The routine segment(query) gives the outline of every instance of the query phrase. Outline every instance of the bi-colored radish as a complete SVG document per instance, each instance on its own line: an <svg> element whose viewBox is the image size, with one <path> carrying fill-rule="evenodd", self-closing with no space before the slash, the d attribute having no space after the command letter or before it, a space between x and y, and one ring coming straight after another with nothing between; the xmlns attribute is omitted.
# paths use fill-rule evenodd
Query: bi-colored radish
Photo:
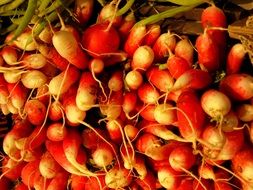
<svg viewBox="0 0 253 190"><path fill-rule="evenodd" d="M64 123L60 122L54 122L56 123L52 123L48 126L47 131L47 138L52 141L61 141L65 138L67 134L67 130L65 126L64 127Z"/></svg>
<svg viewBox="0 0 253 190"><path fill-rule="evenodd" d="M15 65L18 60L18 53L16 49L11 46L6 46L4 47L3 47L1 51L1 55L6 64L11 65Z"/></svg>
<svg viewBox="0 0 253 190"><path fill-rule="evenodd" d="M167 64L167 67L170 73L173 78L177 79L186 71L190 69L191 69L191 65L188 62L188 61L181 57L179 56L173 55L169 57L166 64Z"/></svg>
<svg viewBox="0 0 253 190"><path fill-rule="evenodd" d="M116 15L117 5L115 2L110 2L112 3L109 3L104 6L103 7L100 11L97 20L98 18L98 23L106 23L111 24L115 27L119 26L121 24L122 16L118 16Z"/></svg>
<svg viewBox="0 0 253 190"><path fill-rule="evenodd" d="M161 33L161 29L160 25L156 24L150 24L152 25L148 25L147 28L147 33L144 39L143 44L148 46L152 47L157 39L160 35Z"/></svg>
<svg viewBox="0 0 253 190"><path fill-rule="evenodd" d="M48 78L44 73L38 70L30 70L28 71L27 72L22 74L21 77L21 81L24 86L29 89L32 89L37 88L47 83Z"/></svg>
<svg viewBox="0 0 253 190"><path fill-rule="evenodd" d="M69 173L65 171L60 171L60 172L56 174L56 175L50 182L47 187L47 190L59 190L66 189L68 185Z"/></svg>
<svg viewBox="0 0 253 190"><path fill-rule="evenodd" d="M143 103L148 104L156 104L160 96L160 94L158 90L150 84L149 83L145 83L141 85L138 89L138 96Z"/></svg>
<svg viewBox="0 0 253 190"><path fill-rule="evenodd" d="M177 43L175 49L175 55L182 58L186 60L191 67L193 64L194 53L194 49L193 46L188 38L184 36L183 39L182 39L178 42Z"/></svg>
<svg viewBox="0 0 253 190"><path fill-rule="evenodd" d="M143 81L143 77L141 73L139 73L141 72L136 70L132 70L128 72L125 77L125 81L127 85L127 87L128 87L133 90L136 90L137 89L142 85Z"/></svg>
<svg viewBox="0 0 253 190"><path fill-rule="evenodd" d="M92 15L94 4L94 0L77 0L76 2L75 0L75 5L74 12L78 21L81 25L85 25L88 22Z"/></svg>
<svg viewBox="0 0 253 190"><path fill-rule="evenodd" d="M177 120L177 116L176 109L174 109L172 105L168 103L164 104L158 104L155 109L154 112L154 117L157 122L164 125L173 125Z"/></svg>
<svg viewBox="0 0 253 190"><path fill-rule="evenodd" d="M253 121L253 105L251 104L241 104L241 105L237 107L236 112L236 113L238 117L238 119L239 119L244 122L249 122Z"/></svg>

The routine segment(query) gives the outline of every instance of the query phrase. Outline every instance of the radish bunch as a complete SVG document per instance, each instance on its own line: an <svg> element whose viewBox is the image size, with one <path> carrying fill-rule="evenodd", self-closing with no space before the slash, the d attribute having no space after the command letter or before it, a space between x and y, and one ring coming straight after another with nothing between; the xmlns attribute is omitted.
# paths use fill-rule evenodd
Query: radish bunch
<svg viewBox="0 0 253 190"><path fill-rule="evenodd" d="M95 23L90 19L94 2L78 0L74 10L77 18L82 26L82 32L75 26L62 23L61 27L50 26L50 30L46 29L27 46L21 43L32 30L28 27L17 39L0 49L0 107L3 114L12 116L13 126L3 139L2 172L0 179L1 188L10 189L60 190L65 189L84 190L121 189L152 190L161 188L173 190L190 189L216 190L237 188L246 190L253 189L252 175L253 167L253 83L252 67L247 61L247 55L240 42L227 49L227 33L220 29L227 26L226 17L222 10L212 4L204 10L200 19L204 30L193 42L185 36L180 36L169 31L163 31L158 24L137 25L133 13L116 14L119 5L114 2L105 5L99 13ZM215 78L222 69L226 71L226 75L217 82ZM10 33L6 38L6 42L14 34ZM250 67L251 71L245 70L243 66Z"/></svg>

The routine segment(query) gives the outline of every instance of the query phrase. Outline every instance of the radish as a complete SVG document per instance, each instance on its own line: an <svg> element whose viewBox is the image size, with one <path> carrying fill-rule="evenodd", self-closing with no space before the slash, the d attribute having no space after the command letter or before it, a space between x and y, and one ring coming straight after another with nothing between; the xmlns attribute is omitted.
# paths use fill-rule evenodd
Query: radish
<svg viewBox="0 0 253 190"><path fill-rule="evenodd" d="M27 186L29 187L27 188L34 187L34 184L35 180L34 182L35 173L39 171L39 166L40 160L36 160L34 161L28 162L24 167L22 170L21 175L22 182Z"/></svg>
<svg viewBox="0 0 253 190"><path fill-rule="evenodd" d="M82 50L74 36L71 32L65 30L61 30L53 34L52 42L58 53L63 57L69 61L69 63L73 64L75 66L80 69L84 69L88 67L88 57L84 51Z"/></svg>
<svg viewBox="0 0 253 190"><path fill-rule="evenodd" d="M25 73L26 73L26 71L14 70L7 70L5 71L4 71L3 75L5 80L9 83L16 83L20 81L21 77L22 74Z"/></svg>
<svg viewBox="0 0 253 190"><path fill-rule="evenodd" d="M249 122L253 121L253 105L251 104L242 104L238 106L236 110L236 115L237 113L238 119L239 119L244 122Z"/></svg>
<svg viewBox="0 0 253 190"><path fill-rule="evenodd" d="M193 180L190 178L186 178L182 179L180 185L175 189L178 190L193 189Z"/></svg>
<svg viewBox="0 0 253 190"><path fill-rule="evenodd" d="M54 122L56 123L52 123L48 126L47 131L47 138L52 141L61 141L65 138L67 134L67 130L63 123L59 122Z"/></svg>
<svg viewBox="0 0 253 190"><path fill-rule="evenodd" d="M120 119L118 118L114 120L108 120L106 124L106 128L109 134L110 138L113 142L120 143L122 143L123 128L124 124L123 126L123 121Z"/></svg>
<svg viewBox="0 0 253 190"><path fill-rule="evenodd" d="M74 12L78 21L81 25L85 25L88 22L92 15L93 11L94 4L94 0L77 0L76 2L75 0L75 5Z"/></svg>
<svg viewBox="0 0 253 190"><path fill-rule="evenodd" d="M103 142L102 144L102 142L98 144L98 148L97 148L93 151L92 155L91 155L94 162L96 166L103 168L104 168L106 172L106 170L105 168L110 165L111 165L114 158L114 152L110 146L107 143Z"/></svg>
<svg viewBox="0 0 253 190"><path fill-rule="evenodd" d="M131 66L132 70L136 70L145 71L152 65L154 58L154 53L151 47L144 45L145 46L140 46L135 50L133 54L133 58L131 64Z"/></svg>
<svg viewBox="0 0 253 190"><path fill-rule="evenodd" d="M161 187L163 187L167 189L174 189L179 186L179 185L181 181L180 173L175 171L171 167L167 166L167 167L160 168L157 173L159 183L163 186Z"/></svg>
<svg viewBox="0 0 253 190"><path fill-rule="evenodd" d="M112 26L108 26L108 24L102 23L98 23L88 27L83 33L82 38L82 44L85 50L92 56L97 58L101 58L107 55L115 52L119 48L120 40L119 35L116 29ZM103 46L99 45L103 43Z"/></svg>
<svg viewBox="0 0 253 190"><path fill-rule="evenodd" d="M51 79L48 85L49 91L50 94L53 95L58 95L58 96L63 94L67 92L72 85L77 81L79 80L80 74L79 70L77 69L73 66L69 66L66 70L61 72L56 76Z"/></svg>
<svg viewBox="0 0 253 190"><path fill-rule="evenodd" d="M177 79L186 71L191 69L191 65L188 62L188 61L181 57L174 55L173 55L169 57L166 64L167 64L167 67L170 73L173 78Z"/></svg>
<svg viewBox="0 0 253 190"><path fill-rule="evenodd" d="M82 132L82 144L85 148L90 149L95 149L97 148L97 144L98 144L103 141L100 137L101 136L105 136L107 133L103 130L99 129L95 129L85 128Z"/></svg>
<svg viewBox="0 0 253 190"><path fill-rule="evenodd" d="M29 68L36 69L40 69L46 65L47 64L47 60L45 56L44 56L40 53L33 53L35 54L30 54L24 57L21 62L23 62L24 66Z"/></svg>
<svg viewBox="0 0 253 190"><path fill-rule="evenodd" d="M105 176L105 182L107 186L107 187L115 189L127 187L131 182L132 180L132 176L130 175L130 171L124 168L121 168L117 166L115 166L107 172Z"/></svg>
<svg viewBox="0 0 253 190"><path fill-rule="evenodd" d="M175 56L180 57L187 61L190 66L194 65L193 64L194 50L193 46L188 38L184 36L180 41L176 43L175 52Z"/></svg>
<svg viewBox="0 0 253 190"><path fill-rule="evenodd" d="M18 60L18 54L17 50L10 46L6 46L4 47L3 47L1 51L1 55L6 64L10 65L14 65Z"/></svg>
<svg viewBox="0 0 253 190"><path fill-rule="evenodd" d="M48 115L48 116L50 120L54 121L58 121L62 119L63 117L64 119L64 115L62 105L57 101L52 102L49 106Z"/></svg>
<svg viewBox="0 0 253 190"><path fill-rule="evenodd" d="M127 87L128 87L133 90L136 90L142 85L143 81L143 77L141 73L139 72L141 71L136 70L132 70L128 72L125 77L125 81L127 85Z"/></svg>
<svg viewBox="0 0 253 190"><path fill-rule="evenodd" d="M53 32L48 24L40 33L38 36L39 39L43 42L47 44L51 44L52 42L53 33L54 29Z"/></svg>
<svg viewBox="0 0 253 190"><path fill-rule="evenodd" d="M122 90L123 86L123 75L122 71L116 70L118 71L114 71L108 82L108 87L110 90L111 91L117 91Z"/></svg>
<svg viewBox="0 0 253 190"><path fill-rule="evenodd" d="M220 118L222 121L222 119L231 109L231 102L229 98L223 93L217 90L213 89L209 89L202 94L201 99L201 105L203 109L210 117L215 118Z"/></svg>
<svg viewBox="0 0 253 190"><path fill-rule="evenodd" d="M174 80L168 70L163 70L158 68L160 67L153 66L145 73L148 80L151 84L152 84L158 89L162 92L169 92L172 88L174 84Z"/></svg>
<svg viewBox="0 0 253 190"><path fill-rule="evenodd" d="M34 175L34 184L33 188L37 190L42 190L47 189L47 188L51 181L51 179L44 178L41 174L40 171L37 170Z"/></svg>
<svg viewBox="0 0 253 190"><path fill-rule="evenodd" d="M91 73L92 72L83 72L79 81L79 85L77 90L76 97L75 102L76 100L76 106L82 111L86 111L92 108L92 107L95 103L97 98L96 96L97 88L97 83L94 79Z"/></svg>
<svg viewBox="0 0 253 190"><path fill-rule="evenodd" d="M47 109L45 105L40 101L36 99L31 99L26 102L24 108L25 114L26 114L29 121L34 125L41 125L45 122L47 113Z"/></svg>
<svg viewBox="0 0 253 190"><path fill-rule="evenodd" d="M227 76L222 79L219 86L221 91L231 98L238 101L248 100L253 97L253 77L250 75L245 73L241 73L239 74L232 74Z"/></svg>
<svg viewBox="0 0 253 190"><path fill-rule="evenodd" d="M152 48L154 52L155 57L155 61L158 62L162 62L160 61L166 60L169 55L170 52L174 52L174 51L176 44L176 39L175 35L174 35L169 31L166 33L164 33L160 35L154 44Z"/></svg>
<svg viewBox="0 0 253 190"><path fill-rule="evenodd" d="M123 18L121 24L118 29L120 36L123 41L125 41L128 36L129 33L136 22L134 13L132 12L129 13L125 16Z"/></svg>
<svg viewBox="0 0 253 190"><path fill-rule="evenodd" d="M244 180L248 183L252 182L252 173L253 161L253 150L250 148L245 148L247 149L243 149L235 154L235 155L232 159L232 168L235 173L236 174L237 174Z"/></svg>
<svg viewBox="0 0 253 190"><path fill-rule="evenodd" d="M174 91L182 89L190 88L195 89L197 90L206 88L207 87L211 84L212 80L210 73L208 72L197 69L191 69L186 71L176 80L172 89Z"/></svg>
<svg viewBox="0 0 253 190"><path fill-rule="evenodd" d="M11 180L7 179L9 178L3 177L0 179L0 185L2 190L7 190L11 189Z"/></svg>
<svg viewBox="0 0 253 190"><path fill-rule="evenodd" d="M144 190L156 189L156 186L157 182L156 177L154 173L152 171L148 170L147 173L147 174L144 179L137 178L135 181L136 181L136 183L140 186L138 187L142 187L140 188Z"/></svg>
<svg viewBox="0 0 253 190"><path fill-rule="evenodd" d="M124 132L127 138L129 138L131 140L135 139L135 137L137 137L139 130L135 127L133 125L127 124L126 126L125 124L124 131Z"/></svg>
<svg viewBox="0 0 253 190"><path fill-rule="evenodd" d="M180 133L184 138L189 140L193 142L200 137L201 134L203 130L206 117L206 116L203 109L202 109L200 101L197 95L194 91L190 90L189 90L182 92L178 98L177 103L177 110L178 126Z"/></svg>
<svg viewBox="0 0 253 190"><path fill-rule="evenodd" d="M39 170L42 176L48 179L51 179L55 177L59 171L60 171L61 167L54 159L48 151L46 152L42 155L42 156L40 160L39 166Z"/></svg>
<svg viewBox="0 0 253 190"><path fill-rule="evenodd" d="M126 92L123 97L122 108L127 117L131 117L128 115L135 110L135 107L137 103L138 98L135 92L133 92L129 91L131 92Z"/></svg>
<svg viewBox="0 0 253 190"><path fill-rule="evenodd" d="M8 83L7 86L8 90L10 94L10 100L13 106L19 110L21 110L23 107L25 103L27 95L27 90L22 84L18 82L19 83Z"/></svg>
<svg viewBox="0 0 253 190"><path fill-rule="evenodd" d="M21 81L24 86L29 89L32 89L37 88L47 83L48 78L44 73L38 70L30 70L28 71L27 72L22 74L21 77Z"/></svg>
<svg viewBox="0 0 253 190"><path fill-rule="evenodd" d="M172 168L176 171L181 172L189 170L195 164L196 160L196 155L193 154L193 149L189 146L179 146L181 147L177 147L173 150L172 151L169 156L169 161Z"/></svg>
<svg viewBox="0 0 253 190"><path fill-rule="evenodd" d="M26 186L23 182L19 182L19 183L15 185L14 189L17 190L29 190L28 186Z"/></svg>
<svg viewBox="0 0 253 190"><path fill-rule="evenodd" d="M220 57L218 45L218 42L211 38L211 37L206 31L205 33L198 36L196 40L196 46L198 53L198 63L203 70L206 70L210 72L214 72L218 70L220 67L221 62Z"/></svg>
<svg viewBox="0 0 253 190"><path fill-rule="evenodd" d="M2 74L0 74L0 88L1 86L0 91L0 104L6 104L8 102L9 92L7 88L7 83L4 78Z"/></svg>
<svg viewBox="0 0 253 190"><path fill-rule="evenodd" d="M89 65L89 67L88 65L90 71L91 71L93 75L101 73L104 69L105 64L103 60L99 58L94 58L90 60Z"/></svg>
<svg viewBox="0 0 253 190"><path fill-rule="evenodd" d="M141 46L145 37L146 33L146 26L137 26L132 28L124 44L124 51L130 56L128 57L133 57L134 53L137 49L137 48Z"/></svg>
<svg viewBox="0 0 253 190"><path fill-rule="evenodd" d="M160 35L161 33L161 29L160 25L156 24L150 24L152 25L148 25L147 28L147 33L144 39L143 44L147 45L148 46L152 47L157 39Z"/></svg>
<svg viewBox="0 0 253 190"><path fill-rule="evenodd" d="M229 51L226 62L226 71L227 75L234 74L239 72L244 60L245 56L246 56L246 52L242 44L241 43L237 43L236 45L235 43Z"/></svg>
<svg viewBox="0 0 253 190"><path fill-rule="evenodd" d="M171 104L167 103L165 104L158 104L155 109L154 112L154 117L157 122L164 125L170 125L174 124L177 120L177 116L176 111Z"/></svg>
<svg viewBox="0 0 253 190"><path fill-rule="evenodd" d="M238 128L239 123L239 119L235 112L232 110L227 114L225 115L221 124L221 127L224 132L230 132L234 130L236 130L237 126Z"/></svg>
<svg viewBox="0 0 253 190"><path fill-rule="evenodd" d="M59 190L66 189L68 185L68 183L69 173L65 171L60 171L62 172L57 173L57 175L52 179L48 185L47 190Z"/></svg>
<svg viewBox="0 0 253 190"><path fill-rule="evenodd" d="M139 108L137 108L138 113L136 115L138 116L139 115L144 119L150 121L156 121L154 115L154 113L156 106L155 104L151 105L145 105Z"/></svg>
<svg viewBox="0 0 253 190"><path fill-rule="evenodd" d="M202 161L201 165L198 166L198 173L201 178L206 179L215 180L216 176L215 175L214 167L211 165L207 163L203 162Z"/></svg>
<svg viewBox="0 0 253 190"><path fill-rule="evenodd" d="M80 176L73 174L71 174L70 179L71 183L70 187L71 185L71 189L76 190L81 190L85 188L85 184L86 184L89 178L84 176Z"/></svg>
<svg viewBox="0 0 253 190"><path fill-rule="evenodd" d="M194 179L193 182L192 186L194 190L206 190L213 189L213 183L212 183L208 180L201 178L203 179L198 180L200 179Z"/></svg>
<svg viewBox="0 0 253 190"><path fill-rule="evenodd" d="M138 89L138 96L143 103L148 104L156 104L160 96L160 94L158 90L150 84L149 83L145 83L141 85Z"/></svg>
<svg viewBox="0 0 253 190"><path fill-rule="evenodd" d="M97 171L97 176L98 174L97 178L93 177L89 177L89 178L85 184L85 188L83 189L88 190L102 190L100 189L108 190L108 188L105 181L105 175L98 172Z"/></svg>

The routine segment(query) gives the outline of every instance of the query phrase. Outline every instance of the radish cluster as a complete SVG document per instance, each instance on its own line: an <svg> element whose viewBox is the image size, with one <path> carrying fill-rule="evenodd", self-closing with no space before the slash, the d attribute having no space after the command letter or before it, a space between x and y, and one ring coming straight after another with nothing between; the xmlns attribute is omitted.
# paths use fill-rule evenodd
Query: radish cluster
<svg viewBox="0 0 253 190"><path fill-rule="evenodd" d="M180 36L169 31L163 31L158 24L142 25L135 25L136 21L132 12L117 16L117 5L113 2L104 6L99 13L96 23L89 24L94 1L88 0L82 8L79 4L74 10L81 25L81 33L76 26L62 24L62 27L47 28L27 46L20 43L33 31L29 28L17 39L0 49L0 108L4 115L11 115L13 120L12 127L3 139L2 172L0 179L1 188L46 190L81 189L89 190L116 189L134 189L139 190L168 189L172 190L191 189L217 190L222 189L228 190L237 188L246 190L253 189L253 78L252 71L243 70L243 64L248 65L247 55L240 42L226 51L228 38L225 31L218 28L227 27L226 17L221 9L212 5L203 11L201 21L204 31L192 42L185 36ZM216 82L217 72L225 69L226 75ZM7 42L13 34L9 34L6 38Z"/></svg>

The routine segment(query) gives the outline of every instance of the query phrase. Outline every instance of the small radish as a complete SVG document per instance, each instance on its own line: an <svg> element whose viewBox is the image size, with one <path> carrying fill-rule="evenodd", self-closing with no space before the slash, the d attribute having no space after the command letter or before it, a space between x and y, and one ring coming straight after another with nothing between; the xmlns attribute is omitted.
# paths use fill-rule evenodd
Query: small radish
<svg viewBox="0 0 253 190"><path fill-rule="evenodd" d="M229 98L223 93L217 90L213 89L209 89L202 94L201 99L201 105L203 109L210 117L215 118L220 118L226 115L231 109L231 102Z"/></svg>
<svg viewBox="0 0 253 190"><path fill-rule="evenodd" d="M137 48L141 46L145 37L146 33L146 26L136 26L131 29L129 34L124 44L124 51L130 56L128 57L132 57Z"/></svg>
<svg viewBox="0 0 253 190"><path fill-rule="evenodd" d="M116 3L114 2L110 2L112 3L109 3L104 6L103 7L100 11L97 19L98 21L96 22L101 23L106 23L111 24L115 27L119 26L121 24L122 16L118 16L116 15L117 9L118 8Z"/></svg>
<svg viewBox="0 0 253 190"><path fill-rule="evenodd" d="M6 46L4 47L3 47L1 51L1 55L6 64L11 65L17 64L16 63L18 60L18 54L17 50L10 46Z"/></svg>
<svg viewBox="0 0 253 190"><path fill-rule="evenodd" d="M246 54L246 52L242 44L240 43L236 43L238 44L234 44L230 50L227 56L226 65L226 71L227 75L234 74L239 72L245 58Z"/></svg>
<svg viewBox="0 0 253 190"><path fill-rule="evenodd" d="M154 58L154 54L153 49L146 45L142 46L141 46L136 49L133 54L133 58L131 64L131 66L132 70L136 70L145 71L152 65Z"/></svg>
<svg viewBox="0 0 253 190"><path fill-rule="evenodd" d="M148 169L147 174L144 179L139 178L135 179L137 184L144 190L156 189L156 186L157 182L156 177L154 173L151 171L149 170ZM139 187L138 188L139 190Z"/></svg>
<svg viewBox="0 0 253 190"><path fill-rule="evenodd" d="M78 21L81 25L85 25L88 22L92 15L93 11L94 4L94 0L76 0L75 3L75 5L74 12Z"/></svg>
<svg viewBox="0 0 253 190"><path fill-rule="evenodd" d="M93 151L91 156L96 166L103 168L105 168L111 164L114 158L114 153L112 149L107 143L104 142L97 145L99 146Z"/></svg>
<svg viewBox="0 0 253 190"><path fill-rule="evenodd" d="M145 83L141 85L138 89L138 96L143 103L148 104L156 104L160 96L160 94L158 90L150 84L149 83Z"/></svg>
<svg viewBox="0 0 253 190"><path fill-rule="evenodd" d="M30 70L28 71L27 72L22 74L21 77L21 81L24 86L29 89L32 89L37 88L47 83L48 78L44 73L38 70Z"/></svg>
<svg viewBox="0 0 253 190"><path fill-rule="evenodd" d="M219 69L221 65L220 65L221 63L218 45L217 41L214 41L208 33L204 33L199 35L196 40L196 46L198 53L198 63L203 70L206 70L210 72L214 72L218 70Z"/></svg>
<svg viewBox="0 0 253 190"><path fill-rule="evenodd" d="M88 67L88 57L84 51L82 50L77 41L72 33L65 30L61 30L53 34L52 42L58 53L63 57L69 61L69 63L73 64L75 66L80 69L84 69Z"/></svg>
<svg viewBox="0 0 253 190"><path fill-rule="evenodd" d="M61 120L64 116L62 105L57 101L52 102L49 106L48 115L49 119L53 121L57 121Z"/></svg>
<svg viewBox="0 0 253 190"><path fill-rule="evenodd" d="M127 85L127 87L128 87L133 90L136 90L137 89L142 85L143 81L143 77L141 73L139 71L135 70L132 70L128 72L125 77L125 81Z"/></svg>
<svg viewBox="0 0 253 190"><path fill-rule="evenodd" d="M48 185L47 190L58 190L67 189L68 183L69 173L65 171L60 171L62 172L57 173L57 175L52 179Z"/></svg>
<svg viewBox="0 0 253 190"><path fill-rule="evenodd" d="M121 38L124 42L132 28L136 22L134 13L132 12L131 12L129 13L125 16L124 16L122 20L121 25L120 25L118 30Z"/></svg>
<svg viewBox="0 0 253 190"><path fill-rule="evenodd" d="M236 109L236 113L238 117L238 119L239 119L244 122L249 122L253 121L253 105L251 104L243 104L239 105Z"/></svg>
<svg viewBox="0 0 253 190"><path fill-rule="evenodd" d="M161 29L160 25L156 24L150 24L152 25L148 25L147 28L147 33L144 39L143 44L148 46L152 47L157 39L160 35L161 33Z"/></svg>
<svg viewBox="0 0 253 190"><path fill-rule="evenodd" d="M23 183L27 186L28 186L28 188L34 187L34 180L35 174L38 170L39 172L39 166L40 160L36 160L34 161L28 162L24 167L22 170L21 175L20 174Z"/></svg>
<svg viewBox="0 0 253 190"><path fill-rule="evenodd" d="M43 67L47 64L47 60L46 57L39 53L34 53L36 54L30 54L26 56L22 59L24 66L28 67L29 68L35 69L39 69Z"/></svg>
<svg viewBox="0 0 253 190"><path fill-rule="evenodd" d="M145 120L152 121L156 121L154 117L154 113L156 106L157 105L154 104L150 105L144 105L139 108L140 107L136 106L138 107L137 110L141 117L145 119Z"/></svg>
<svg viewBox="0 0 253 190"><path fill-rule="evenodd" d="M120 40L119 35L116 29L112 26L109 27L108 24L102 23L98 23L88 27L83 33L82 38L82 44L86 51L92 56L97 58L106 56L107 55L115 52L119 48ZM103 44L103 46L100 45Z"/></svg>
<svg viewBox="0 0 253 190"><path fill-rule="evenodd" d="M239 123L239 119L235 112L232 110L227 114L225 115L221 124L221 127L224 132L230 132L236 129L237 128L238 128Z"/></svg>
<svg viewBox="0 0 253 190"><path fill-rule="evenodd" d="M188 62L188 61L181 57L174 55L173 55L169 57L166 64L167 64L167 67L170 73L173 78L177 79L186 71L191 69L191 65Z"/></svg>
<svg viewBox="0 0 253 190"><path fill-rule="evenodd" d="M126 115L129 116L130 113L135 110L135 107L137 103L138 98L136 93L134 92L133 92L129 91L131 92L126 92L123 97L122 108Z"/></svg>
<svg viewBox="0 0 253 190"><path fill-rule="evenodd" d="M177 115L176 111L171 104L165 103L167 104L158 104L155 109L154 112L154 117L157 122L164 125L171 125L177 121Z"/></svg>
<svg viewBox="0 0 253 190"><path fill-rule="evenodd" d="M235 100L239 101L248 100L253 97L253 78L251 75L244 73L240 73L236 74L232 74L225 77L221 80L220 85L220 90L228 96Z"/></svg>
<svg viewBox="0 0 253 190"><path fill-rule="evenodd" d="M122 71L116 70L118 71L113 72L113 73L108 82L108 87L110 90L111 91L118 91L122 89L124 84L123 83L123 75Z"/></svg>
<svg viewBox="0 0 253 190"><path fill-rule="evenodd" d="M122 143L123 127L123 122L122 120L118 118L119 119L112 120L108 120L106 124L106 128L109 134L110 138L113 142L120 143Z"/></svg>
<svg viewBox="0 0 253 190"><path fill-rule="evenodd" d="M183 39L182 39L178 42L177 43L175 49L175 56L181 57L182 58L186 60L191 67L193 65L194 51L193 45L191 43L187 37L183 37Z"/></svg>
<svg viewBox="0 0 253 190"><path fill-rule="evenodd" d="M47 138L52 141L61 141L65 138L67 134L67 130L63 123L59 122L54 122L56 123L52 123L48 126L47 131Z"/></svg>
<svg viewBox="0 0 253 190"><path fill-rule="evenodd" d="M86 185L87 181L89 178L84 176L80 176L72 174L71 175L69 180L71 181L71 189L76 190L81 190L85 188L85 183Z"/></svg>

